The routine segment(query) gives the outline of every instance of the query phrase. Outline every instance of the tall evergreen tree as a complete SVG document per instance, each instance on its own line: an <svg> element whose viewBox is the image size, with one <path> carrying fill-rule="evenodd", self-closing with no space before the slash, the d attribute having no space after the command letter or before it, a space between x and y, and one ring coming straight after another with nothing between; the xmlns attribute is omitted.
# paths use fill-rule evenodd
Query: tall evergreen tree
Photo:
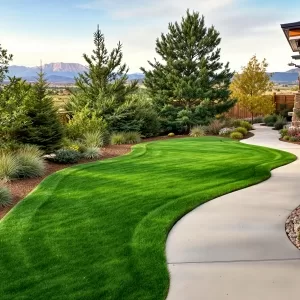
<svg viewBox="0 0 300 300"><path fill-rule="evenodd" d="M48 91L49 86L45 78L45 75L41 67L40 72L39 70L37 81L32 88L32 93L26 104L27 108L26 111L26 115L30 121L19 130L18 135L18 139L20 142L38 145L47 152L50 152L56 149L60 146L63 135L63 128L58 116L56 107L54 107L53 100Z"/></svg>
<svg viewBox="0 0 300 300"><path fill-rule="evenodd" d="M122 62L123 58L122 48L122 44L119 42L116 47L109 53L105 45L105 40L103 35L98 26L96 31L94 34L94 42L95 48L91 56L84 54L83 56L88 66L88 71L82 72L76 80L76 87L78 88L71 102L72 110L79 110L86 106L92 110L96 111L101 115L112 112L110 111L125 101L126 96L137 90L137 81L128 82L128 76L127 76L129 69L126 64Z"/></svg>
<svg viewBox="0 0 300 300"><path fill-rule="evenodd" d="M204 18L200 16L198 12L191 13L187 11L180 24L178 22L168 24L169 32L161 35L161 38L156 40L156 51L160 58L148 63L153 69L148 71L143 68L141 68L145 75L145 79L144 83L151 95L161 107L167 104L185 109L192 109L202 104L201 110L205 109L209 118L226 111L234 105L235 101L230 99L229 85L233 74L229 68L229 64L223 65L220 61L220 50L219 46L221 39L214 27L206 28Z"/></svg>
<svg viewBox="0 0 300 300"><path fill-rule="evenodd" d="M8 72L8 66L10 61L12 61L13 57L13 55L12 54L8 54L8 51L2 47L0 43L0 84L2 83L5 78L5 77Z"/></svg>

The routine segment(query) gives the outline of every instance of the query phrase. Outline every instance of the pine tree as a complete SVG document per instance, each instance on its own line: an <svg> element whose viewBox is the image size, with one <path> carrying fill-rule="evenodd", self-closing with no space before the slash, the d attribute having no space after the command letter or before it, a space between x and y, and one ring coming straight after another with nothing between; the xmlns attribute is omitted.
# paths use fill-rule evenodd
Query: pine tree
<svg viewBox="0 0 300 300"><path fill-rule="evenodd" d="M105 44L105 39L98 25L97 30L94 34L94 42L95 48L92 55L89 57L86 53L83 56L88 66L88 71L82 72L76 80L77 91L73 97L71 105L73 110L79 110L86 106L92 110L97 112L101 115L112 112L110 111L125 101L126 96L137 90L137 81L128 82L128 77L127 75L129 70L126 64L122 63L123 57L122 48L122 44L119 42L116 47L109 54Z"/></svg>
<svg viewBox="0 0 300 300"><path fill-rule="evenodd" d="M13 57L13 55L12 54L8 54L8 51L5 49L1 47L1 43L0 46L0 84L2 83L5 78L5 77L8 72L8 66L10 61L12 61Z"/></svg>
<svg viewBox="0 0 300 300"><path fill-rule="evenodd" d="M198 12L191 13L187 10L187 15L183 17L181 23L169 24L169 32L166 34L161 34L161 38L156 40L156 51L160 58L148 63L153 69L148 71L143 68L141 68L145 75L145 79L144 83L151 95L161 107L168 104L174 106L184 109L189 108L194 108L205 102L205 108L209 116L219 114L226 111L234 105L235 101L230 99L230 93L229 89L230 81L233 75L230 71L228 62L225 66L220 62L220 48L218 48L221 40L218 33L214 27L206 28L204 18L200 16Z"/></svg>
<svg viewBox="0 0 300 300"><path fill-rule="evenodd" d="M32 88L32 94L26 105L27 107L26 114L30 121L18 131L18 142L33 144L37 145L46 152L50 152L56 149L60 146L63 135L63 128L58 116L57 109L54 107L53 100L49 95L48 90L49 87L46 78L41 66L40 73L39 71L37 81Z"/></svg>

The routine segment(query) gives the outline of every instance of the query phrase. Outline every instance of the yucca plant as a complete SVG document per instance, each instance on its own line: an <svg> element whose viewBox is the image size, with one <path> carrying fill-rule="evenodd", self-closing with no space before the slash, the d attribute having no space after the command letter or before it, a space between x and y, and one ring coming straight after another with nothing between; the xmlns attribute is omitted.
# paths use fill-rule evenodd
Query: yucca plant
<svg viewBox="0 0 300 300"><path fill-rule="evenodd" d="M6 151L1 151L0 154L0 180L2 180L5 182L18 177L20 170L20 164L16 157L13 153Z"/></svg>
<svg viewBox="0 0 300 300"><path fill-rule="evenodd" d="M112 145L116 145L125 144L126 142L126 138L124 133L120 132L118 133L113 133L111 136L111 143Z"/></svg>
<svg viewBox="0 0 300 300"><path fill-rule="evenodd" d="M202 126L194 126L191 130L189 135L192 137L200 137L205 135L205 128Z"/></svg>
<svg viewBox="0 0 300 300"><path fill-rule="evenodd" d="M83 152L83 157L89 159L96 159L100 157L100 152L98 147L89 147L89 149L88 147L84 153Z"/></svg>
<svg viewBox="0 0 300 300"><path fill-rule="evenodd" d="M10 205L12 201L12 198L10 192L6 187L0 186L0 207L5 207Z"/></svg>
<svg viewBox="0 0 300 300"><path fill-rule="evenodd" d="M137 132L127 132L124 134L125 138L125 143L132 144L139 143L141 141L141 137L139 133Z"/></svg>

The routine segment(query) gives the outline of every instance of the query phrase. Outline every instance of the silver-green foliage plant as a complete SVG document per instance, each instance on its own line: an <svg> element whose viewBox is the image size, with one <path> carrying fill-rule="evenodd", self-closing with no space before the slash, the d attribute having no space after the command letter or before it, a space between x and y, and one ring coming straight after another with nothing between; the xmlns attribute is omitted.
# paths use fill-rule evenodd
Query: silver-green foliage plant
<svg viewBox="0 0 300 300"><path fill-rule="evenodd" d="M97 147L88 147L84 153L83 152L83 157L87 159L95 159L100 158L101 154L99 148Z"/></svg>
<svg viewBox="0 0 300 300"><path fill-rule="evenodd" d="M0 186L0 207L5 207L10 205L12 201L12 198L10 192L6 187Z"/></svg>
<svg viewBox="0 0 300 300"><path fill-rule="evenodd" d="M0 154L0 180L6 181L5 182L18 177L20 169L21 168L19 162L14 154L10 152L6 151L1 151Z"/></svg>
<svg viewBox="0 0 300 300"><path fill-rule="evenodd" d="M45 172L45 165L43 157L42 159L43 152L36 146L27 144L23 146L16 152L16 158L19 164L18 177L25 178L33 178L42 176Z"/></svg>
<svg viewBox="0 0 300 300"><path fill-rule="evenodd" d="M196 126L192 127L192 128L189 135L192 137L198 137L205 136L205 127L201 126Z"/></svg>
<svg viewBox="0 0 300 300"><path fill-rule="evenodd" d="M83 141L87 148L88 147L102 147L104 143L104 132L98 129L99 130L94 129L96 130L85 132L83 135Z"/></svg>
<svg viewBox="0 0 300 300"><path fill-rule="evenodd" d="M219 131L219 135L225 137L230 135L235 129L236 128L223 128Z"/></svg>

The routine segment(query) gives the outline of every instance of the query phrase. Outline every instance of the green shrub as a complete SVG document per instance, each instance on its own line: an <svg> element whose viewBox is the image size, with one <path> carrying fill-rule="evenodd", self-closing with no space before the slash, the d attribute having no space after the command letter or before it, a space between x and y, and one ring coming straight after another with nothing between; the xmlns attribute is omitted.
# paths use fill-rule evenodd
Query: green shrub
<svg viewBox="0 0 300 300"><path fill-rule="evenodd" d="M275 115L269 115L264 118L264 123L268 126L274 126L274 124L275 124L277 120L277 116Z"/></svg>
<svg viewBox="0 0 300 300"><path fill-rule="evenodd" d="M274 128L277 130L283 129L283 128L287 123L286 119L284 117L280 116L279 117L278 115L277 120L274 125Z"/></svg>
<svg viewBox="0 0 300 300"><path fill-rule="evenodd" d="M242 134L244 136L246 136L248 131L247 130L247 129L243 127L239 127L235 129L234 132L238 132Z"/></svg>
<svg viewBox="0 0 300 300"><path fill-rule="evenodd" d="M83 141L86 146L86 147L91 148L98 147L98 148L103 146L103 140L104 138L103 133L104 135L103 131L99 130L95 130L93 131L89 131L83 134Z"/></svg>
<svg viewBox="0 0 300 300"><path fill-rule="evenodd" d="M206 128L206 133L214 135L218 135L220 131L224 126L224 123L216 119L212 121Z"/></svg>
<svg viewBox="0 0 300 300"><path fill-rule="evenodd" d="M200 137L205 135L205 130L203 126L194 126L191 130L189 135L192 137Z"/></svg>
<svg viewBox="0 0 300 300"><path fill-rule="evenodd" d="M253 120L253 124L263 123L264 121L263 117L255 117Z"/></svg>
<svg viewBox="0 0 300 300"><path fill-rule="evenodd" d="M42 157L43 152L36 146L27 144L23 146L17 151L15 155L19 165L18 176L18 177L23 178L32 178L39 177L43 175L45 171L45 166L44 161Z"/></svg>
<svg viewBox="0 0 300 300"><path fill-rule="evenodd" d="M283 140L288 141L290 140L290 137L286 135L284 137L283 135Z"/></svg>
<svg viewBox="0 0 300 300"><path fill-rule="evenodd" d="M0 207L5 207L10 205L12 201L12 198L10 192L6 187L0 186Z"/></svg>
<svg viewBox="0 0 300 300"><path fill-rule="evenodd" d="M249 122L245 121L241 121L240 123L240 127L242 127L246 129L248 131L252 130L253 128L251 124Z"/></svg>
<svg viewBox="0 0 300 300"><path fill-rule="evenodd" d="M168 137L174 137L175 135L175 134L171 132L171 133L168 134Z"/></svg>
<svg viewBox="0 0 300 300"><path fill-rule="evenodd" d="M239 140L243 138L243 134L239 132L233 132L230 134L230 138Z"/></svg>
<svg viewBox="0 0 300 300"><path fill-rule="evenodd" d="M113 133L111 136L111 143L112 145L116 145L125 144L126 142L126 140L125 133L119 132L117 133Z"/></svg>
<svg viewBox="0 0 300 300"><path fill-rule="evenodd" d="M286 128L282 129L280 131L281 138L286 137L284 136L288 136L288 129Z"/></svg>
<svg viewBox="0 0 300 300"><path fill-rule="evenodd" d="M294 142L299 142L300 140L300 138L295 136L291 136L293 137L290 137L289 141Z"/></svg>
<svg viewBox="0 0 300 300"><path fill-rule="evenodd" d="M241 122L243 122L243 120L238 119L234 119L236 120L233 120L232 125L234 127L241 127Z"/></svg>
<svg viewBox="0 0 300 300"><path fill-rule="evenodd" d="M101 118L98 118L95 113L91 114L89 110L86 108L76 113L75 114L66 126L66 131L67 137L74 140L83 138L84 134L88 132L92 132L96 131L101 133L103 137L107 134L107 125L106 121Z"/></svg>
<svg viewBox="0 0 300 300"><path fill-rule="evenodd" d="M126 132L125 134L124 132L125 142L126 143L131 144L135 144L140 142L141 141L141 137L139 133L137 132Z"/></svg>
<svg viewBox="0 0 300 300"><path fill-rule="evenodd" d="M87 147L83 142L82 140L73 140L66 138L64 138L63 141L63 147L64 149L68 149L77 151L81 153L84 153L86 151Z"/></svg>
<svg viewBox="0 0 300 300"><path fill-rule="evenodd" d="M84 153L83 152L83 157L87 159L96 159L100 157L100 152L98 147L88 147Z"/></svg>
<svg viewBox="0 0 300 300"><path fill-rule="evenodd" d="M81 155L78 151L67 149L60 149L55 152L55 156L52 158L50 158L50 160L57 163L68 164L77 163L81 157Z"/></svg>
<svg viewBox="0 0 300 300"><path fill-rule="evenodd" d="M0 180L7 181L8 181L14 178L17 178L20 170L20 166L19 162L14 154L10 152L6 151L2 151L1 153L0 151Z"/></svg>

